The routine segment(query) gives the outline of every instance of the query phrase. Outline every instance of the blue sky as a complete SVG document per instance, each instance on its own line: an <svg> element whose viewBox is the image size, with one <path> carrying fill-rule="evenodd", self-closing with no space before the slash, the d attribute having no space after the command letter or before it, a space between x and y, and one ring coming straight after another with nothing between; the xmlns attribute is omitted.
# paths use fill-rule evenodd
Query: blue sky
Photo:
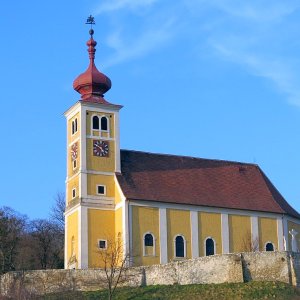
<svg viewBox="0 0 300 300"><path fill-rule="evenodd" d="M23 1L3 2L0 14L1 42L0 53L1 75L1 115L0 119L1 137L0 155L2 168L0 206L7 205L34 218L47 216L56 192L64 190L65 172L65 138L66 132L63 112L78 100L80 96L72 89L72 81L87 68L88 60L85 43L88 39L88 26L84 24L88 15L93 14L96 20L95 37L97 41L96 64L112 81L112 88L106 95L106 99L113 103L125 105L121 113L121 148L257 163L289 202L300 212L300 1L284 1L176 0L145 0Z"/></svg>

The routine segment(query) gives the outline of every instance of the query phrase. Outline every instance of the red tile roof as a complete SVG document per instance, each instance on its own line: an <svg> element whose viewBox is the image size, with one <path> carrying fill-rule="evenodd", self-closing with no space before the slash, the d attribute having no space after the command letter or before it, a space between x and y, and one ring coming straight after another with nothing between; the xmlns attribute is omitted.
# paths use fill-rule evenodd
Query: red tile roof
<svg viewBox="0 0 300 300"><path fill-rule="evenodd" d="M150 153L135 151L121 150L121 167L122 173L117 175L118 181L124 194L127 199L136 200L158 201L159 202L196 205L214 207L247 210L287 214L300 219L299 213L292 208L286 201L258 166L254 164L216 160L205 159L190 157Z"/></svg>

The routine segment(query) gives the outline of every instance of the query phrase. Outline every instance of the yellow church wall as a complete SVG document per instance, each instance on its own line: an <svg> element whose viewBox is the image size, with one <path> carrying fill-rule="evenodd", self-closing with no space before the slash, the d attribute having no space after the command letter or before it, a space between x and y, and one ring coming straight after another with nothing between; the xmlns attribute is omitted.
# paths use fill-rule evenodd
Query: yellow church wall
<svg viewBox="0 0 300 300"><path fill-rule="evenodd" d="M97 192L97 185L104 185L106 188L106 195L104 196L110 197L114 197L115 189L114 177L110 175L100 175L88 174L87 177L87 191L88 195L98 195Z"/></svg>
<svg viewBox="0 0 300 300"><path fill-rule="evenodd" d="M277 223L277 219L271 218L260 217L258 218L259 234L259 247L260 251L265 251L265 244L268 242L272 242L276 251L278 248L278 242Z"/></svg>
<svg viewBox="0 0 300 300"><path fill-rule="evenodd" d="M77 199L79 195L79 178L80 177L76 176L69 181L68 180L67 184L68 195L67 202L69 205L70 201ZM72 196L72 191L75 187L76 191L76 196L74 199Z"/></svg>
<svg viewBox="0 0 300 300"><path fill-rule="evenodd" d="M221 214L215 213L211 213L199 212L198 215L199 240L199 255L204 257L205 253L205 242L206 238L210 237L213 238L216 244L215 247L216 254L221 254L222 252L222 237L221 218Z"/></svg>
<svg viewBox="0 0 300 300"><path fill-rule="evenodd" d="M110 138L114 138L115 129L114 126L114 114L112 113L97 112L91 111L87 111L86 126L86 134L89 135L94 135L96 134L91 134L94 132L94 133L97 132L98 134L96 135L99 135L99 131L95 131L92 132L91 123L92 125L92 118L94 115L101 116L105 116L108 118L109 122L109 136ZM108 134L104 132L103 133L102 137L108 137Z"/></svg>
<svg viewBox="0 0 300 300"><path fill-rule="evenodd" d="M107 157L98 157L93 155L93 139L88 138L87 141L87 169L89 170L93 170L105 172L114 172L115 168L115 142L113 141L106 141L109 145L109 156Z"/></svg>
<svg viewBox="0 0 300 300"><path fill-rule="evenodd" d="M177 235L183 235L186 242L186 258L191 258L191 231L190 216L190 212L185 210L167 209L167 229L168 251L168 261L171 261L175 259L174 246L174 240Z"/></svg>
<svg viewBox="0 0 300 300"><path fill-rule="evenodd" d="M288 221L288 231L289 232L293 229L297 231L299 233L296 236L296 237L298 248L300 248L300 224L294 223L296 222ZM288 239L289 249L291 252L292 248L292 240L291 242L292 238L291 235L288 233Z"/></svg>
<svg viewBox="0 0 300 300"><path fill-rule="evenodd" d="M120 208L115 211L115 236L118 237L122 238L123 236L123 227L122 210L123 212L122 208Z"/></svg>
<svg viewBox="0 0 300 300"><path fill-rule="evenodd" d="M98 240L100 239L107 240L107 243L115 243L115 218L114 211L93 209L88 209L88 264L89 268L102 267L104 266L103 261L99 252L102 251L107 251L105 250L100 250L98 247Z"/></svg>
<svg viewBox="0 0 300 300"><path fill-rule="evenodd" d="M133 265L143 265L160 264L160 255L159 232L159 212L158 208L133 206L132 209L132 248L135 250L131 254L133 257ZM146 253L151 254L144 256L143 253L144 237L145 233L150 233L154 235L155 249L155 257L149 250L151 249L146 249Z"/></svg>
<svg viewBox="0 0 300 300"><path fill-rule="evenodd" d="M71 264L76 263L76 267L78 267L77 263L78 259L78 213L76 210L75 212L67 216L67 259L68 265L73 265ZM73 238L73 243L72 241Z"/></svg>
<svg viewBox="0 0 300 300"><path fill-rule="evenodd" d="M78 111L72 118L68 120L67 128L67 138L68 144L72 143L72 141L73 141L79 137L80 127L80 114ZM78 129L76 133L72 135L72 121L74 121L77 117L77 129Z"/></svg>
<svg viewBox="0 0 300 300"><path fill-rule="evenodd" d="M250 217L246 216L233 215L229 215L229 236L230 248L230 252L241 252L246 251L248 240L250 236L251 238L251 221Z"/></svg>

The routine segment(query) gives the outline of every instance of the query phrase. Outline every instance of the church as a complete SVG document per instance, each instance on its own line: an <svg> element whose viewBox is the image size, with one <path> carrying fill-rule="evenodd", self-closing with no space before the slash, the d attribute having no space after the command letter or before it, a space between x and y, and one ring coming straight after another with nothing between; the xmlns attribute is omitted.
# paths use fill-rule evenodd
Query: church
<svg viewBox="0 0 300 300"><path fill-rule="evenodd" d="M123 253L132 257L131 262L133 266L157 264L164 264L176 260L181 260L217 254L248 251L298 251L300 247L300 214L291 207L263 172L258 165L238 162L126 150L120 149L119 116L122 105L113 104L104 98L104 94L111 88L111 80L97 69L94 62L96 42L93 38L94 32L91 28L88 43L89 65L86 71L74 80L73 87L82 97L65 112L67 124L67 165L65 227L65 269L102 267L99 252L106 251L110 243L118 239L122 240Z"/></svg>

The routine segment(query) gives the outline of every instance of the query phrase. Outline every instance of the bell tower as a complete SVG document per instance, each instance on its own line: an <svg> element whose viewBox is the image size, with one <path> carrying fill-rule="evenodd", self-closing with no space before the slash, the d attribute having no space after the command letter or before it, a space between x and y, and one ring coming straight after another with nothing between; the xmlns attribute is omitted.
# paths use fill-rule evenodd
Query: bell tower
<svg viewBox="0 0 300 300"><path fill-rule="evenodd" d="M92 25L96 23L91 15L86 22L91 25L89 33L91 38L87 41L89 60L89 65L86 71L78 76L73 83L73 88L81 95L81 99L65 112L67 123L67 166L66 189L65 236L65 268L79 268L98 267L97 251L105 248L108 239L115 238L116 230L121 231L120 226L116 229L116 201L115 173L120 171L119 120L119 111L122 106L109 103L103 96L111 87L111 82L109 78L98 70L95 64L95 55L97 42L93 38L94 32Z"/></svg>

